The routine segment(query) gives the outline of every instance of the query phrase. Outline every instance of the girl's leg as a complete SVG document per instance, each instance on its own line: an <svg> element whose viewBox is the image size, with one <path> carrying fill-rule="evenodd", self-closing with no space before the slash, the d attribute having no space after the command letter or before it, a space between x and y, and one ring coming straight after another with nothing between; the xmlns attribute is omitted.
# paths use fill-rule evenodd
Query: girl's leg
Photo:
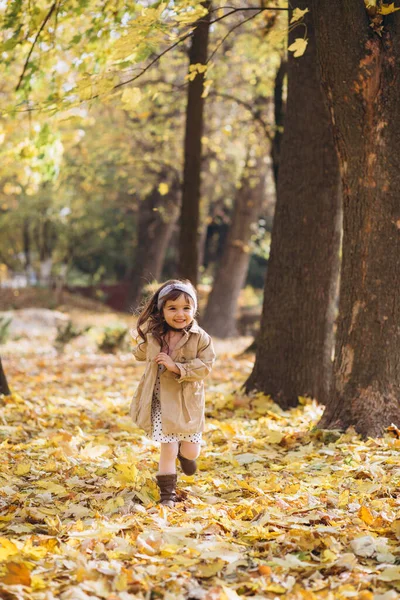
<svg viewBox="0 0 400 600"><path fill-rule="evenodd" d="M182 468L183 472L187 475L192 475L196 472L197 468L196 459L199 455L200 451L200 444L185 441L181 441L179 449L178 458Z"/></svg>
<svg viewBox="0 0 400 600"><path fill-rule="evenodd" d="M172 442L170 443L161 443L160 453L159 468L158 475L172 474L176 474L176 460L178 452L178 442Z"/></svg>
<svg viewBox="0 0 400 600"><path fill-rule="evenodd" d="M198 457L200 453L200 444L198 443L194 443L185 441L181 441L183 442L180 442L180 447L179 451L180 455L187 459L192 460L196 460Z"/></svg>

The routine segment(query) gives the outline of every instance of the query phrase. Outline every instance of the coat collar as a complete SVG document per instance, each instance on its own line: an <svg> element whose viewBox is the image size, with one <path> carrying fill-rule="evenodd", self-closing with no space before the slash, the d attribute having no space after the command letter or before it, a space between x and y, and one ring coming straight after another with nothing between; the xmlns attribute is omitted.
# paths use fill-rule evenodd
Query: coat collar
<svg viewBox="0 0 400 600"><path fill-rule="evenodd" d="M175 347L172 353L172 358L175 359L178 350L186 343L189 338L190 334L195 333L193 334L198 334L200 333L200 329L198 324L196 320L194 320L191 327L189 331L183 331L184 335L182 337L178 342Z"/></svg>
<svg viewBox="0 0 400 600"><path fill-rule="evenodd" d="M193 320L192 326L191 327L189 331L189 333L200 333L200 328L196 320Z"/></svg>

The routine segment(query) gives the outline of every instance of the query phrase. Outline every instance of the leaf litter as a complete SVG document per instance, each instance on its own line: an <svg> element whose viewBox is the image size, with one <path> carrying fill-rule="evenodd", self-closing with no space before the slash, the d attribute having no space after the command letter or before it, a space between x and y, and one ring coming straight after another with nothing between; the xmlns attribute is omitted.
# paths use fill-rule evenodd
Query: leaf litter
<svg viewBox="0 0 400 600"><path fill-rule="evenodd" d="M0 597L9 600L156 600L236 600L240 598L304 600L325 599L393 600L400 597L400 500L399 431L392 426L384 438L363 440L351 430L345 433L315 429L322 410L315 402L303 398L299 407L284 412L266 396L245 397L239 389L253 366L249 356L220 355L207 387L207 423L198 474L194 477L179 476L179 501L173 510L159 506L155 479L159 446L146 438L132 423L128 415L130 398L143 370L130 356L71 352L58 356L32 348L32 352L5 358L7 372L14 389L13 396L1 399L0 427Z"/></svg>

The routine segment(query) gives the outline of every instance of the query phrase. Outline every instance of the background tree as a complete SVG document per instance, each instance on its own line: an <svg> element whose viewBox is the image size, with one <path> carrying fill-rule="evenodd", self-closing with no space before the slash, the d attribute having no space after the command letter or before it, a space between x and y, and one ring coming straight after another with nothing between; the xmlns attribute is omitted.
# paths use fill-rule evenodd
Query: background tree
<svg viewBox="0 0 400 600"><path fill-rule="evenodd" d="M271 249L265 286L263 310L254 369L245 385L246 391L260 390L270 395L284 408L297 405L299 396L311 396L325 403L331 378L331 358L333 339L334 305L339 255L340 225L340 211L339 174L329 115L325 106L316 66L315 41L311 13L304 16L310 41L306 53L299 58L291 54L288 59L288 93L278 181L277 198L272 234ZM307 11L307 2L300 1L294 2L292 15L295 20L300 11ZM289 44L295 35L290 32Z"/></svg>
<svg viewBox="0 0 400 600"><path fill-rule="evenodd" d="M245 282L248 268L251 249L251 238L254 231L254 226L258 220L264 199L265 189L265 163L263 153L263 147L254 149L255 156L250 153L244 168L239 187L236 194L230 228L223 252L217 267L212 290L209 296L202 324L210 334L222 338L237 335L236 320L237 305L240 292Z"/></svg>
<svg viewBox="0 0 400 600"><path fill-rule="evenodd" d="M208 41L211 16L210 12L211 4L208 0L202 3L206 12L197 23L193 33L189 55L189 77L184 146L184 160L180 230L179 273L181 277L190 279L196 287L198 276L198 234L200 210L202 142L204 111L204 76L208 55Z"/></svg>
<svg viewBox="0 0 400 600"><path fill-rule="evenodd" d="M2 362L0 356L0 394L6 395L7 396L11 394L7 381L5 373L3 367Z"/></svg>

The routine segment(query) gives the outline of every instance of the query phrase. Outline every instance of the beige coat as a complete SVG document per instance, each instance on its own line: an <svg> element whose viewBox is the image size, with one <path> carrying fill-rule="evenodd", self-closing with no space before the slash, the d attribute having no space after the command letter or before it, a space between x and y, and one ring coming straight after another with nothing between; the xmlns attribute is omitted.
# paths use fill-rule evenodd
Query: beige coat
<svg viewBox="0 0 400 600"><path fill-rule="evenodd" d="M209 335L194 321L189 332L185 332L173 350L171 357L177 365L180 371L180 376L166 369L160 376L160 395L162 428L163 434L168 435L174 433L196 433L204 430L204 417L205 397L203 380L210 373L215 357L212 341ZM149 435L151 435L151 408L153 392L157 375L158 365L154 359L161 350L160 345L152 334L147 334L146 343L140 337L135 340L139 343L132 352L138 361L146 361L145 371L136 390L131 404L130 413L133 421Z"/></svg>

